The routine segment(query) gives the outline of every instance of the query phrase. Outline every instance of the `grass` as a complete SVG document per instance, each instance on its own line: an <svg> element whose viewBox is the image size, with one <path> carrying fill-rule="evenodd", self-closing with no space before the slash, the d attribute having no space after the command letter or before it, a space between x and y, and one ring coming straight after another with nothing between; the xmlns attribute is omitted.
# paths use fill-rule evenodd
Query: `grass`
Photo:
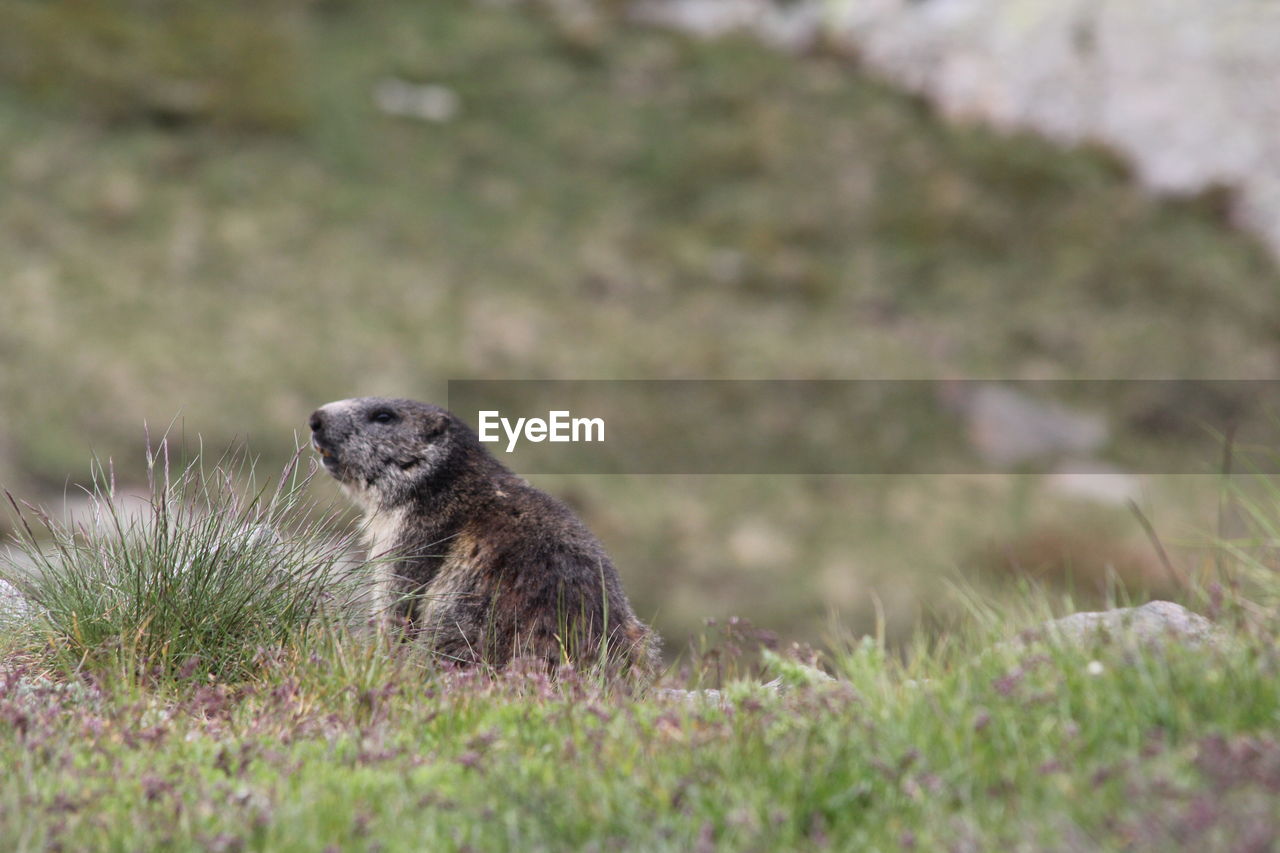
<svg viewBox="0 0 1280 853"><path fill-rule="evenodd" d="M284 654L250 682L151 692L112 683L77 694L11 673L0 693L0 711L8 721L0 745L9 772L0 784L1 834L10 850L105 847L120 849L358 850L769 849L1238 849L1275 842L1274 779L1280 702L1273 634L1219 647L1136 654L1113 647L982 651L974 639L915 655L905 665L868 639L827 659L840 680L776 693L745 682L728 685L726 705L637 696L576 676L554 683L533 675L491 677L441 672L350 643L306 658Z"/></svg>
<svg viewBox="0 0 1280 853"><path fill-rule="evenodd" d="M316 404L361 393L442 399L447 378L765 378L1271 376L1277 362L1276 267L1203 202L1160 203L1138 190L1106 151L1058 148L1034 137L948 124L837 56L783 57L740 37L704 43L602 17L588 34L528 3L509 8L460 0L254 4L196 1L160 7L135 0L17 1L0 9L0 280L7 283L0 337L0 483L44 503L91 479L85 458L137 460L142 422L178 422L216 448L247 440L272 466L283 465ZM710 616L745 615L792 638L815 641L830 606L860 632L874 625L871 591L883 599L893 642L906 641L924 614L946 606L937 579L1048 538L1067 543L1044 562L1076 567L1085 587L1144 544L1125 512L1085 507L1028 483L992 478L668 478L541 478L537 484L569 497L614 556L643 616L683 642ZM440 125L380 115L370 92L387 76L448 86L460 97L458 117ZM1215 490L1171 478L1150 482L1149 514L1197 518ZM121 487L143 487L146 470L120 464ZM85 50L109 37L125 45L106 55ZM173 104L172 82L200 97Z"/></svg>
<svg viewBox="0 0 1280 853"><path fill-rule="evenodd" d="M17 2L0 6L0 279L8 283L0 335L0 481L41 503L92 477L83 458L133 459L141 422L180 419L215 448L248 438L272 467L285 465L311 408L335 397L389 392L437 400L454 377L1267 377L1277 362L1276 267L1205 202L1160 203L1139 192L1105 151L1059 149L1031 137L948 124L834 56L779 57L741 38L702 43L601 19L585 31L541 11L460 1L257 5L248 33L241 3L144 4L130 0ZM667 678L673 686L723 686L730 703L672 701L583 674L561 680L448 672L406 646L393 651L297 606L316 558L306 513L279 528L284 552L252 536L234 559L225 547L290 503L183 470L159 492L171 523L131 530L100 476L101 521L28 540L48 586L27 587L49 607L37 630L4 630L0 701L0 845L8 849L412 850L1261 849L1276 845L1277 673L1274 501L1251 487L1245 527L1216 562L1182 555L1231 641L1159 654L1125 649L992 646L1065 605L1056 590L1014 610L1003 578L956 602L940 579L990 552L1104 577L1143 534L1114 511L1078 505L1021 478L544 478L538 483L570 499L614 554L638 608L677 650L713 615L724 635L695 646ZM784 656L759 673L734 652L761 638L723 617L739 612L789 638L815 639L830 606L854 637L879 626L880 640L834 640L819 661L838 682L761 691L763 678L804 673ZM423 125L379 115L369 92L385 76L450 86L462 106L453 122ZM1218 485L1193 478L1149 478L1142 507L1173 548L1179 519L1211 517ZM146 466L118 470L117 497L147 482ZM275 567L302 567L301 582L274 587ZM229 596L198 595L197 579L228 584ZM119 582L91 585L103 557Z"/></svg>
<svg viewBox="0 0 1280 853"><path fill-rule="evenodd" d="M704 686L721 693L676 695L570 669L553 681L541 669L495 673L442 666L412 644L396 644L288 606L309 584L247 598L258 630L224 617L233 600L286 568L331 564L302 526L261 553L208 548L249 523L281 522L300 509L293 472L249 501L223 476L195 476L194 465L170 482L153 456L159 484L148 503L154 517L171 513L152 533L116 522L57 535L29 589L47 610L36 631L8 626L0 689L0 841L6 849L461 850L1087 849L1091 850L1266 849L1280 840L1274 804L1280 780L1280 668L1274 571L1263 571L1280 537L1280 492L1251 488L1252 529L1232 545L1220 584L1206 589L1200 606L1219 624L1215 642L1135 646L1119 634L1078 644L1011 639L1056 612L1043 592L1030 591L1016 608L968 593L964 623L891 654L880 637L835 636L824 652L800 648L752 653L776 639L737 619L727 622L668 673L659 688ZM93 590L116 596L115 620L68 653L77 620L68 605ZM231 583L231 595L189 595L189 577ZM120 499L106 488L97 495L103 519L121 519ZM146 654L121 654L122 639L145 636ZM167 582L127 594L128 583L140 578ZM91 571L92 583L72 582L71 571Z"/></svg>
<svg viewBox="0 0 1280 853"><path fill-rule="evenodd" d="M17 513L19 534L0 564L0 574L22 592L32 608L33 624L27 626L60 664L73 670L106 668L140 678L241 679L251 674L262 654L297 641L316 624L342 624L361 592L351 537L335 539L323 519L316 520L305 497L306 481L296 456L275 483L255 488L253 466L243 453L231 454L206 471L199 454L171 469L169 441L164 439L146 456L150 493L147 497L117 495L112 472L98 466L88 503L78 517L57 521L38 508L8 496Z"/></svg>
<svg viewBox="0 0 1280 853"><path fill-rule="evenodd" d="M270 0L266 3L233 5L200 0L157 6L136 0L61 0L49 4L19 1L0 8L0 75L28 95L101 121L116 123L147 121L174 127L200 123L245 130L278 131L296 128L302 118L296 86L301 10L296 0Z"/></svg>

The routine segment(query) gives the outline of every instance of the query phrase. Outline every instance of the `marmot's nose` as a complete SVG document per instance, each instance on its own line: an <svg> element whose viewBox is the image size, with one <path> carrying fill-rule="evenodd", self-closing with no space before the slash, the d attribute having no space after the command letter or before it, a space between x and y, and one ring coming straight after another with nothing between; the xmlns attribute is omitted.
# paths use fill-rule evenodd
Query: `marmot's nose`
<svg viewBox="0 0 1280 853"><path fill-rule="evenodd" d="M310 429L314 432L318 432L324 427L324 422L321 410L317 410L311 414L309 421Z"/></svg>

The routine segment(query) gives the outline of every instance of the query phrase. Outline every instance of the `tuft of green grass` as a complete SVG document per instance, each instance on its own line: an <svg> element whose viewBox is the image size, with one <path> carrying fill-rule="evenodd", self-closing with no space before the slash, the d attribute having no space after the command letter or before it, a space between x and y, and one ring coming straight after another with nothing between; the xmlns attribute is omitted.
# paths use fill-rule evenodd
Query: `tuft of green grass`
<svg viewBox="0 0 1280 853"><path fill-rule="evenodd" d="M147 452L148 495L133 496L117 492L111 467L96 462L86 510L62 521L9 495L18 520L15 546L0 565L0 575L24 593L36 618L30 632L54 662L68 669L102 669L129 677L233 680L247 678L274 649L301 643L308 633L343 617L359 594L359 565L351 560L351 536L334 538L329 517L317 518L303 496L312 472L302 472L297 454L274 482L258 485L254 464L244 451L232 451L207 470L198 452L186 463L172 464L167 437Z"/></svg>

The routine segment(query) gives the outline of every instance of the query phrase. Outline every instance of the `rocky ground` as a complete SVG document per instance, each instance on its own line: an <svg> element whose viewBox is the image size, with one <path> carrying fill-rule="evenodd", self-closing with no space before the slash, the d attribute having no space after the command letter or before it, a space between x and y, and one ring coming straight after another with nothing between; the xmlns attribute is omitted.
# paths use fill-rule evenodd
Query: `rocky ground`
<svg viewBox="0 0 1280 853"><path fill-rule="evenodd" d="M869 66L899 84L920 93L956 120L977 120L1008 129L1029 128L1066 143L1099 142L1123 154L1143 183L1157 191L1180 194L1226 189L1230 215L1261 236L1280 255L1280 85L1280 6L1245 0L1223 3L1205 0L1041 0L799 0L640 0L632 5L635 17L709 36L740 28L758 32L769 44L800 50L824 39L852 51Z"/></svg>

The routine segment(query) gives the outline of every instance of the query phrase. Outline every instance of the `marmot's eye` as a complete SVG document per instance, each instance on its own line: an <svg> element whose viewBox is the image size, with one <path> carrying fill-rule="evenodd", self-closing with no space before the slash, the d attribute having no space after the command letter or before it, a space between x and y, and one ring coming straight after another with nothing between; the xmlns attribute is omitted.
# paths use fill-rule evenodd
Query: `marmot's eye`
<svg viewBox="0 0 1280 853"><path fill-rule="evenodd" d="M396 419L396 415L391 411L383 409L372 412L369 416L370 422L383 423L390 423Z"/></svg>

